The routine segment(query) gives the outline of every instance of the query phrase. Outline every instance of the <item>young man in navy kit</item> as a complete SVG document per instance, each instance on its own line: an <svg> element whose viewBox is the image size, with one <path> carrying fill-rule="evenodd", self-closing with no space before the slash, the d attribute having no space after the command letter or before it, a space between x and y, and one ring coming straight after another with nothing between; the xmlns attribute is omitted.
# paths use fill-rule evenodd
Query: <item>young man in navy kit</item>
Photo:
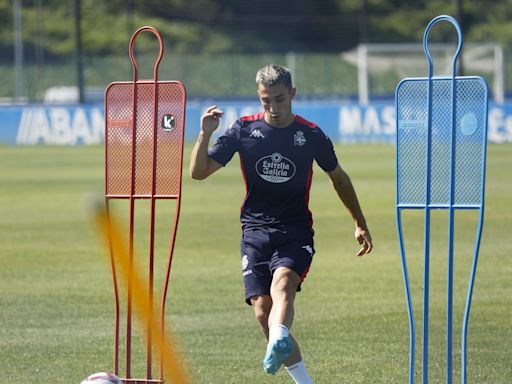
<svg viewBox="0 0 512 384"><path fill-rule="evenodd" d="M297 90L293 87L289 70L277 65L268 65L257 72L256 79L258 93L264 112L240 118L208 149L209 139L218 126L223 113L217 106L209 107L201 119L201 130L191 156L190 172L193 179L204 179L227 164L238 151L247 191L241 210L241 220L243 232L241 243L242 273L244 281L246 302L251 305L268 341L263 367L265 372L275 374L283 363L296 384L308 384L312 382L303 362L297 342L289 332L293 321L295 295L308 271L314 254L312 215L308 208L309 192L312 179L313 159L328 174L339 197L351 215L355 225L355 238L362 246L357 255L362 256L372 251L372 240L351 181L339 165L330 139L314 124L292 113L292 101Z"/></svg>

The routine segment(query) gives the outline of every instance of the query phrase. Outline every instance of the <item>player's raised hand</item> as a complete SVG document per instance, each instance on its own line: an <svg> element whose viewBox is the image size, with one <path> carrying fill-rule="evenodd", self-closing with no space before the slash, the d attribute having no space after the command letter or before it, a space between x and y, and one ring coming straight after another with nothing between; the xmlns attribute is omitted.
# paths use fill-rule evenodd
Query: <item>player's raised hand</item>
<svg viewBox="0 0 512 384"><path fill-rule="evenodd" d="M207 108L205 112L201 118L201 131L205 133L210 134L214 132L218 128L220 119L223 115L224 112L222 110L218 109L216 105Z"/></svg>
<svg viewBox="0 0 512 384"><path fill-rule="evenodd" d="M359 251L356 256L362 256L366 254L370 253L373 247L372 240L370 233L367 229L362 228L358 226L355 231L355 237L359 244L363 246Z"/></svg>

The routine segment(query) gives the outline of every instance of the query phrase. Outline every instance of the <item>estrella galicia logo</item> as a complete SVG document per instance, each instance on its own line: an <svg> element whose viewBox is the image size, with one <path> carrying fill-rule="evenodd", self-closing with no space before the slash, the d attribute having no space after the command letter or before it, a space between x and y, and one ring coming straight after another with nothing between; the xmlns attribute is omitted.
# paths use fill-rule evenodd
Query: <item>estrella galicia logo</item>
<svg viewBox="0 0 512 384"><path fill-rule="evenodd" d="M162 127L164 131L168 132L172 131L176 124L176 120L174 116L171 114L167 114L163 116L162 121Z"/></svg>
<svg viewBox="0 0 512 384"><path fill-rule="evenodd" d="M256 170L259 176L267 182L276 183L283 183L292 179L296 171L296 165L289 159L276 152L269 156L266 156L260 159L256 163Z"/></svg>

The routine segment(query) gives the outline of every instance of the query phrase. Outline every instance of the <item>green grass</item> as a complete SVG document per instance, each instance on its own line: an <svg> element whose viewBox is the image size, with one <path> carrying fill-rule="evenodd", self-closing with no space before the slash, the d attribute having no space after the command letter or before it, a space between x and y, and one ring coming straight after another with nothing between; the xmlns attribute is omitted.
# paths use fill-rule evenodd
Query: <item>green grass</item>
<svg viewBox="0 0 512 384"><path fill-rule="evenodd" d="M63 384L77 383L90 372L112 369L113 311L112 284L105 249L93 227L85 203L89 194L103 193L103 149L99 147L0 147L0 384L22 383ZM406 383L408 374L408 325L395 225L394 196L394 147L385 145L337 146L339 158L355 184L375 242L375 252L363 258L354 257L358 247L353 238L353 225L325 176L317 167L309 203L314 214L317 252L313 267L296 302L296 319L293 329L315 383ZM266 344L249 308L244 304L238 249L240 230L238 215L244 189L237 160L203 183L191 180L185 172L181 218L174 258L167 312L197 383L291 383L284 371L269 380L260 367ZM469 338L469 383L509 383L512 376L512 318L512 240L509 232L512 219L511 145L491 145L489 149L485 223L472 308ZM446 228L446 212L434 212L432 229L431 336L431 383L444 382L444 347ZM454 312L457 321L454 327L454 382L460 381L460 325L476 223L475 212L457 212ZM417 323L421 320L421 297L422 215L418 212L405 212L404 222ZM157 255L166 255L167 237L174 207L172 202L158 202ZM137 204L136 248L139 255L145 255L147 202ZM134 373L143 372L144 359L138 346L134 363ZM126 220L126 203L115 201L114 205L122 223ZM158 256L158 270L162 271L162 256ZM190 150L187 146L186 167ZM421 344L418 338L418 359Z"/></svg>

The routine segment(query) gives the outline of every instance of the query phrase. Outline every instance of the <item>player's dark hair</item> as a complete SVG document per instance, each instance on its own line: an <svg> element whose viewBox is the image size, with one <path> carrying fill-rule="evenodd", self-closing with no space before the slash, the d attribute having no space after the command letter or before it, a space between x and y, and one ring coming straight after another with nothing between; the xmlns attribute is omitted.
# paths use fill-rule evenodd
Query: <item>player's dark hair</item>
<svg viewBox="0 0 512 384"><path fill-rule="evenodd" d="M262 84L266 86L272 86L278 84L283 84L291 89L292 85L292 80L290 70L282 66L274 64L270 64L262 68L257 72L256 77L256 83L258 86Z"/></svg>

